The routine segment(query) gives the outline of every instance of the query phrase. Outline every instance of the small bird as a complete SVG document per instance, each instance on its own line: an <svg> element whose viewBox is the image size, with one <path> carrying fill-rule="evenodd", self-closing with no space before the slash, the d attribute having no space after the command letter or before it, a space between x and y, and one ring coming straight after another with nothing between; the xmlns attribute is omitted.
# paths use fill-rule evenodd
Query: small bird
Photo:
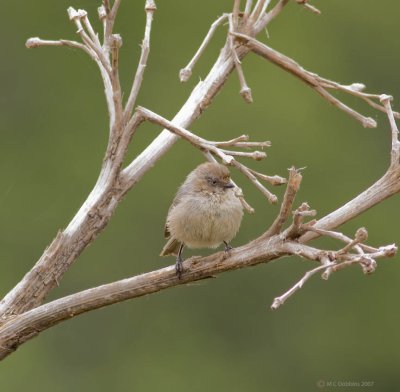
<svg viewBox="0 0 400 392"><path fill-rule="evenodd" d="M169 239L159 256L176 255L176 273L180 280L183 271L182 262L182 253L184 246L191 248L215 248L224 243L226 252L233 248L228 244L235 236L239 229L243 214L243 206L233 190L235 186L231 181L229 170L220 163L202 163L189 174L177 193L168 212L164 231L165 237Z"/></svg>

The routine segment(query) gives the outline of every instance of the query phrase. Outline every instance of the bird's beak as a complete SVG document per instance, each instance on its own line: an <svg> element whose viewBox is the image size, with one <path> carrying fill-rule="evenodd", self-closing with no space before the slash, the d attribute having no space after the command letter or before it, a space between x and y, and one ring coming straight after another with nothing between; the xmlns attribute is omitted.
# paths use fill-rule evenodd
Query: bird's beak
<svg viewBox="0 0 400 392"><path fill-rule="evenodd" d="M231 182L227 183L229 184L224 185L224 188L233 188L236 186Z"/></svg>

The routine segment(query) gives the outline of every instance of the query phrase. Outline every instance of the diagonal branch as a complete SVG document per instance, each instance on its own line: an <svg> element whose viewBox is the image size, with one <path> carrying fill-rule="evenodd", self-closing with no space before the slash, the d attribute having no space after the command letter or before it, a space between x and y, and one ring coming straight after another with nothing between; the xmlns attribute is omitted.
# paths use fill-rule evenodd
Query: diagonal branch
<svg viewBox="0 0 400 392"><path fill-rule="evenodd" d="M184 82L188 81L192 74L193 68L205 50L207 46L211 40L217 28L228 18L228 14L225 13L218 18L218 19L213 22L206 36L194 56L186 66L180 70L179 74L180 82Z"/></svg>
<svg viewBox="0 0 400 392"><path fill-rule="evenodd" d="M244 100L248 103L252 103L253 101L251 90L247 84L242 67L235 48L233 34L235 28L232 14L229 14L229 33L228 39L231 52L234 61L236 72L237 72L241 89L240 90L240 94Z"/></svg>
<svg viewBox="0 0 400 392"><path fill-rule="evenodd" d="M334 106L345 112L354 118L367 128L376 127L376 121L370 117L366 117L346 105L326 91L327 88L339 89L350 94L363 98L369 104L376 108L380 106L371 100L374 99L379 99L381 95L367 94L360 92L360 84L354 84L350 86L343 86L336 82L332 82L306 70L292 59L249 36L239 33L231 33L236 37L243 41L252 51L270 61L281 68L292 74L304 82L325 99ZM385 111L383 107L379 109ZM395 116L400 116L397 112Z"/></svg>

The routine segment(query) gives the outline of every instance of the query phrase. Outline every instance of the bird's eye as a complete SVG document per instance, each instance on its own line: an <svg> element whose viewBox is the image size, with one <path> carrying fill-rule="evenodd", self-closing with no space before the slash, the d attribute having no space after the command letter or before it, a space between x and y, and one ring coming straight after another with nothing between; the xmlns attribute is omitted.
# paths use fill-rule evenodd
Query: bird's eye
<svg viewBox="0 0 400 392"><path fill-rule="evenodd" d="M216 185L217 184L217 180L216 179L212 179L212 181L211 181L213 185Z"/></svg>

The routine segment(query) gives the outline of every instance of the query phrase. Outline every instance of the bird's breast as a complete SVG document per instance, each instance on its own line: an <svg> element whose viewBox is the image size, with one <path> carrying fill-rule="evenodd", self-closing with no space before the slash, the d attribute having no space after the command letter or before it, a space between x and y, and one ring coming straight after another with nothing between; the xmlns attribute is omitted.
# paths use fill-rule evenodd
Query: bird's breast
<svg viewBox="0 0 400 392"><path fill-rule="evenodd" d="M170 212L167 224L172 236L192 248L216 247L224 241L229 242L236 234L239 228L243 214L242 206L238 198L229 190L223 194L213 193L203 193L186 197L175 207Z"/></svg>

